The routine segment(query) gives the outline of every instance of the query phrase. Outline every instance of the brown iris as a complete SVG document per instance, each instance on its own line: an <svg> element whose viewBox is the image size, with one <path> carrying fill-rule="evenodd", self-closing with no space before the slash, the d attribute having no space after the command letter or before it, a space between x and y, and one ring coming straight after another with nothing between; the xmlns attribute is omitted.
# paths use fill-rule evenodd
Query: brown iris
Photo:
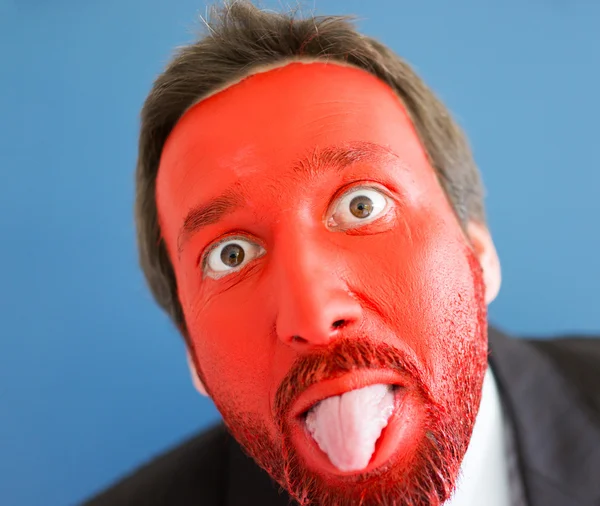
<svg viewBox="0 0 600 506"><path fill-rule="evenodd" d="M245 255L243 248L237 244L233 243L229 244L222 249L220 257L222 262L226 265L230 267L237 267L243 262Z"/></svg>
<svg viewBox="0 0 600 506"><path fill-rule="evenodd" d="M358 196L352 199L349 206L350 207L350 211L355 217L360 218L366 218L372 213L373 209L373 204L372 200L368 197L363 195L364 196Z"/></svg>

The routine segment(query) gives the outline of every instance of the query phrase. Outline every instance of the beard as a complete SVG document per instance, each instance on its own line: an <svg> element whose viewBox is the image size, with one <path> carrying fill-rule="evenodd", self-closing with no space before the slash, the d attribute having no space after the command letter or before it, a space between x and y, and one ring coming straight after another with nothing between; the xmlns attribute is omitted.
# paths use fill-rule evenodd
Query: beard
<svg viewBox="0 0 600 506"><path fill-rule="evenodd" d="M457 318L463 320L466 310L470 316L468 336L463 335L466 325L455 325L451 317L447 328L439 329L438 345L446 350L447 374L443 379L443 388L432 384L424 368L414 356L385 343L373 343L367 336L339 339L326 349L304 355L297 360L277 390L274 408L274 416L279 437L275 437L257 417L244 411L232 400L213 399L229 431L248 455L301 505L340 506L440 506L450 497L454 489L461 464L468 447L481 399L483 380L487 365L487 316L482 275L478 260L468 251L474 285L472 300L465 302L465 307L455 307ZM325 476L309 469L298 454L292 441L291 429L287 416L290 407L299 394L313 384L357 370L386 368L399 372L409 379L410 387L418 394L425 412L424 422L419 430L420 436L410 451L392 458L384 465L370 472L337 477Z"/></svg>

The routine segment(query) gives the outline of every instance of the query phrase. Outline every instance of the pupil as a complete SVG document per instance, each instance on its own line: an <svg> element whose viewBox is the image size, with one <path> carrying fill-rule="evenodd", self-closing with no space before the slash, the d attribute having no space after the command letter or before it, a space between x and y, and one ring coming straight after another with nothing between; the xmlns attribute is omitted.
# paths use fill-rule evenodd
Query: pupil
<svg viewBox="0 0 600 506"><path fill-rule="evenodd" d="M221 252L221 259L224 264L231 267L235 267L239 265L243 262L245 256L243 248L237 244L230 244L225 246Z"/></svg>
<svg viewBox="0 0 600 506"><path fill-rule="evenodd" d="M371 199L365 196L356 196L350 203L350 210L352 214L356 217L361 218L366 218L372 213L373 209L373 203Z"/></svg>

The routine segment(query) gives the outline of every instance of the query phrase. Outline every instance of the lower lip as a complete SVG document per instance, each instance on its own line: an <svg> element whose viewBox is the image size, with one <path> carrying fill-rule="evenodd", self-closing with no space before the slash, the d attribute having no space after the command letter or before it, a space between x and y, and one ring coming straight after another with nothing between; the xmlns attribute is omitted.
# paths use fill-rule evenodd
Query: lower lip
<svg viewBox="0 0 600 506"><path fill-rule="evenodd" d="M395 388L395 404L393 412L376 443L374 452L367 466L363 469L352 471L341 471L332 464L326 453L322 451L307 429L304 416L297 418L292 425L291 432L292 441L299 455L310 469L318 473L337 476L341 478L369 474L402 457L409 458L413 453L415 443L418 439L419 428L423 426L423 410L419 409L418 401L414 393L402 387Z"/></svg>

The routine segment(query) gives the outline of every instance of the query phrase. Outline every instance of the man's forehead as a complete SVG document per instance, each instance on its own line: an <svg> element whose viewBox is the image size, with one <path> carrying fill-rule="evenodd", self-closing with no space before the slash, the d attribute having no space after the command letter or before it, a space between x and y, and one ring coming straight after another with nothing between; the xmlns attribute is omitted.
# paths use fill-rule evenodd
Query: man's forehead
<svg viewBox="0 0 600 506"><path fill-rule="evenodd" d="M219 155L233 157L251 152L260 140L265 144L277 140L278 134L285 133L285 126L294 123L309 123L315 133L335 114L341 120L354 114L372 112L373 106L379 104L387 109L391 105L404 114L404 108L400 100L390 87L375 76L361 69L339 63L300 60L267 67L261 67L244 77L230 82L198 101L186 110L173 129L164 146L162 160L167 159L173 148L180 153L201 144L207 144L217 139L237 145L238 150L219 153ZM252 143L240 144L249 135L253 136ZM323 107L327 107L327 117L323 117ZM286 150L293 146L293 141L285 145ZM257 127L265 132L263 136ZM229 133L224 140L223 134Z"/></svg>
<svg viewBox="0 0 600 506"><path fill-rule="evenodd" d="M302 163L313 153L321 155L320 160L329 159L329 165L321 164L321 170L337 169L350 159L374 154L395 156L408 167L425 163L425 154L402 104L390 87L368 72L356 68L317 62L307 64L297 62L255 74L200 102L188 110L175 127L163 151L157 185L157 197L159 208L175 206L180 223L199 200L211 198L244 181L271 182L300 171Z"/></svg>
<svg viewBox="0 0 600 506"><path fill-rule="evenodd" d="M260 70L197 103L186 111L174 127L163 149L160 167L169 165L171 171L183 161L181 155L185 153L187 159L194 157L216 166L225 160L230 164L239 159L250 159L266 150L271 158L278 153L295 158L304 154L310 144L323 147L339 141L369 141L381 144L381 139L376 138L377 132L371 132L354 123L359 117L363 122L367 116L371 123L385 123L390 128L390 113L395 113L395 120L404 120L404 129L412 133L412 125L399 99L388 85L364 70L327 62L292 62L282 66ZM296 146L299 152L293 153Z"/></svg>

